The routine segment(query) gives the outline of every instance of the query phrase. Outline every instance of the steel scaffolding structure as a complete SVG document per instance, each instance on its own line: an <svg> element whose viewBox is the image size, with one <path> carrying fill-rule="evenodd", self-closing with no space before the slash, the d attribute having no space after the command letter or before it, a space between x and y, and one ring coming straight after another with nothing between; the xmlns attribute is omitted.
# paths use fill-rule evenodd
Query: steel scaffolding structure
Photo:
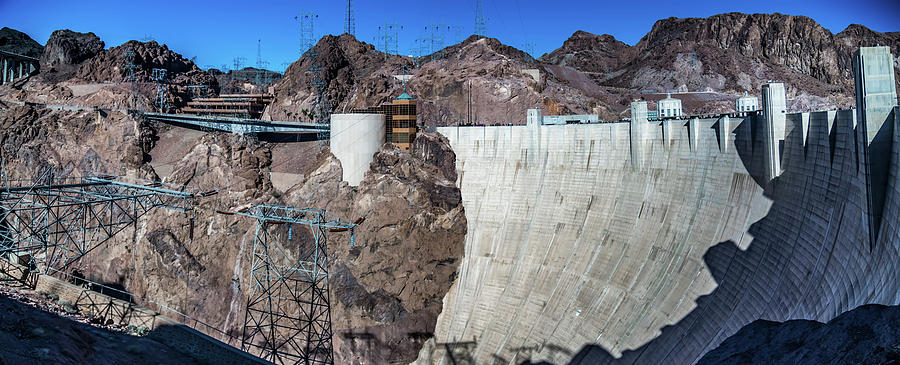
<svg viewBox="0 0 900 365"><path fill-rule="evenodd" d="M352 246L354 224L327 217L324 210L262 204L237 214L257 219L255 238L251 255L249 295L242 335L242 349L276 364L333 364L332 335L328 286L328 267L327 232L351 231ZM312 247L290 247L279 241L278 236L270 232L270 226L288 224L287 242L292 239L294 224L307 226L313 238Z"/></svg>
<svg viewBox="0 0 900 365"><path fill-rule="evenodd" d="M12 253L33 268L48 274L51 270L61 271L120 232L150 210L157 206L185 213L192 209L193 199L198 196L191 188L156 182L150 182L104 175L80 178L53 178L49 170L45 170L38 179L31 182L20 180L3 180L4 187L0 187L0 254Z"/></svg>

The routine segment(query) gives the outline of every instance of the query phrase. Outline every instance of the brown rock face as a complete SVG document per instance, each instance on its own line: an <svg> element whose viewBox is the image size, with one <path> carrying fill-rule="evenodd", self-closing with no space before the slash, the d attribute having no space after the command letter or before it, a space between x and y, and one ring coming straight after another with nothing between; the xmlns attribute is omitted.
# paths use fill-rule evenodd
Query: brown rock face
<svg viewBox="0 0 900 365"><path fill-rule="evenodd" d="M346 34L339 37L326 36L314 47L319 55L318 63L323 69L323 79L326 83L326 100L333 113L348 112L353 108L379 105L399 96L404 90L402 83L392 76L403 73L413 74L412 80L406 85L406 91L419 101L417 112L420 124L430 126L451 124L469 121L490 124L524 124L525 110L542 104L546 100L553 100L564 106L563 110L582 112L607 112L605 105L589 96L585 91L569 85L541 70L530 56L495 39L473 36L461 43L443 49L440 57L427 56L414 60L408 57L389 55L376 51L372 45L363 43ZM312 109L316 97L310 86L313 75L307 72L312 63L306 56L289 67L283 79L275 85L276 99L270 111L273 119L292 120L305 120L302 109ZM540 81L536 81L522 71L535 68L542 75ZM470 109L468 102L469 95L473 101Z"/></svg>
<svg viewBox="0 0 900 365"><path fill-rule="evenodd" d="M144 43L132 40L120 46L111 48L103 51L84 63L78 68L75 78L80 81L95 82L124 82L127 75L125 52L130 49L135 54L134 63L137 67L135 74L138 82L150 82L153 68L167 69L166 80L170 98L170 103L177 107L185 105L189 98L188 85L207 85L216 93L218 89L218 84L215 78L199 68L191 61L168 49L166 45L160 45L154 41Z"/></svg>
<svg viewBox="0 0 900 365"><path fill-rule="evenodd" d="M40 66L45 78L51 81L60 81L71 77L78 65L94 56L105 48L105 44L93 33L81 33L68 30L56 30L51 34L40 60Z"/></svg>
<svg viewBox="0 0 900 365"><path fill-rule="evenodd" d="M542 56L539 60L543 63L564 66L569 66L586 73L598 74L602 76L616 70L629 60L629 51L631 47L608 34L596 35L582 31L577 31L568 39L564 43L562 47Z"/></svg>
<svg viewBox="0 0 900 365"><path fill-rule="evenodd" d="M0 50L36 58L40 58L44 47L24 33L4 26L0 31Z"/></svg>
<svg viewBox="0 0 900 365"><path fill-rule="evenodd" d="M677 89L695 91L755 92L768 79L787 82L790 93L796 96L803 92L816 96L829 97L838 106L849 107L850 100L845 96L853 93L851 58L854 51L860 46L891 45L894 55L900 54L900 45L895 36L874 32L860 26L852 26L836 36L808 17L777 14L752 14L728 13L705 18L665 19L658 21L650 32L635 46L634 57L618 77L612 78L608 83L613 86L665 90Z"/></svg>
<svg viewBox="0 0 900 365"><path fill-rule="evenodd" d="M119 82L124 81L126 74L125 66L126 62L125 55L126 50L131 49L135 54L134 62L137 68L135 73L139 81L146 82L151 80L152 69L159 68L167 70L167 80L178 84L192 82L210 84L215 79L201 70L191 61L168 49L165 44L161 45L153 41L147 43L132 40L120 46L113 47L100 53L80 67L76 76L81 80L97 82Z"/></svg>
<svg viewBox="0 0 900 365"><path fill-rule="evenodd" d="M325 99L329 109L335 113L355 107L360 107L379 104L385 100L372 96L387 94L389 90L395 86L391 75L399 72L402 66L412 67L412 61L400 56L388 56L375 50L374 46L359 41L349 34L338 36L324 36L313 49L318 54L317 65L322 68L321 77L326 84ZM276 98L271 112L273 119L288 120L309 120L302 114L302 109L312 109L315 98L312 85L315 75L309 71L313 64L308 51L306 56L290 65L280 81L274 85Z"/></svg>
<svg viewBox="0 0 900 365"><path fill-rule="evenodd" d="M338 161L329 155L310 176L304 185L284 195L289 204L325 208L332 214L351 220L362 220L355 230L356 244L351 248L345 236L329 244L333 259L331 267L332 312L336 363L357 364L409 363L415 359L422 343L432 336L437 317L441 311L443 298L456 276L456 269L463 253L466 222L459 191L455 186L455 156L445 138L435 134L423 133L416 140L409 154L389 145L377 152L366 176L355 191L339 181L340 169Z"/></svg>
<svg viewBox="0 0 900 365"><path fill-rule="evenodd" d="M90 279L132 292L143 304L175 317L155 303L166 305L223 331L232 337L211 333L214 337L229 341L241 337L248 289L249 255L254 238L255 221L247 217L220 213L259 203L283 204L327 209L330 216L349 221L361 220L356 230L356 246L350 247L348 233L329 234L332 311L335 353L340 363L405 363L414 360L423 342L431 336L444 296L455 278L467 226L459 192L455 185L455 156L445 138L423 132L409 153L387 145L378 153L365 180L355 189L340 181L340 163L326 151L293 171L300 176L295 188L281 194L274 189L268 171L274 168L272 145L225 134L206 134L186 148L165 181L191 185L203 191L218 189L217 195L197 200L194 210L187 214L156 208L140 218L136 227L129 227L70 267ZM145 125L128 116L112 112L98 125L95 114L52 111L26 106L4 110L0 116L0 148L12 178L33 178L42 167L54 167L58 176L82 176L95 171L153 179L159 179L148 163L148 153L161 146L154 135L172 127ZM270 233L281 240L300 245L310 244L309 234L294 226L293 239L288 241L286 227L275 227Z"/></svg>

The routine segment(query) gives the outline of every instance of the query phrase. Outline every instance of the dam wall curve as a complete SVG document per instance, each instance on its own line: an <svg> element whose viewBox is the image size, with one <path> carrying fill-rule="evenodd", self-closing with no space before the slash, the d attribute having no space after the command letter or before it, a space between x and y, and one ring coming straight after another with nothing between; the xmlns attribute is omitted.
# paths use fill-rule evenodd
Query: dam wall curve
<svg viewBox="0 0 900 365"><path fill-rule="evenodd" d="M458 181L469 224L459 276L446 296L433 341L420 352L419 363L451 363L463 356L480 364L517 364L526 361L559 363L691 363L755 319L775 320L804 319L826 321L863 303L900 304L900 188L900 124L896 106L885 124L892 136L881 228L874 243L870 237L866 168L861 152L867 141L857 124L855 110L786 114L782 140L775 139L781 174L769 177L772 141L764 117L756 114L658 122L437 128L449 140L457 156Z"/></svg>

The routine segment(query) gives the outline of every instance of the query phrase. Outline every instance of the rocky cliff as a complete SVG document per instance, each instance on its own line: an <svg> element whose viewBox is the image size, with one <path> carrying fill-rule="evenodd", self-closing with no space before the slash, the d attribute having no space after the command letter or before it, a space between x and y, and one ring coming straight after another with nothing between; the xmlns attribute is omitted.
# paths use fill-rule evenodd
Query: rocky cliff
<svg viewBox="0 0 900 365"><path fill-rule="evenodd" d="M419 100L419 123L432 126L471 122L491 124L524 124L525 109L542 105L553 105L559 112L598 113L610 115L608 108L590 93L562 82L537 66L532 58L525 53L491 38L472 36L460 44L448 47L435 54L416 59L382 53L346 34L338 37L326 35L314 48L318 56L318 64L323 70L321 78L326 83L325 96L332 113L349 112L352 108L381 105L398 96L404 91L404 84L393 75L410 74L412 78L405 88L408 93ZM311 109L316 97L310 86L314 76L308 72L313 63L310 58L304 57L289 67L282 80L275 85L276 100L270 111L273 119L304 119L302 109ZM530 69L538 73L538 80L523 72Z"/></svg>
<svg viewBox="0 0 900 365"><path fill-rule="evenodd" d="M4 26L0 31L0 50L36 58L40 58L43 51L43 46L24 33Z"/></svg>
<svg viewBox="0 0 900 365"><path fill-rule="evenodd" d="M594 75L602 79L611 72L619 69L622 65L630 60L630 46L608 34L598 35L578 30L563 43L562 47L542 56L539 60L543 63L571 67L588 74Z"/></svg>
<svg viewBox="0 0 900 365"><path fill-rule="evenodd" d="M632 48L607 36L597 36L578 31L560 48L540 59L549 64L570 66L587 75L602 85L630 90L681 91L702 91L737 94L744 92L756 93L768 79L787 83L789 96L804 108L851 107L853 87L851 64L852 53L860 46L890 45L896 58L900 55L900 38L897 33L879 33L854 24L835 35L808 17L777 14L755 14L727 13L704 18L670 18L657 21L648 33Z"/></svg>
<svg viewBox="0 0 900 365"><path fill-rule="evenodd" d="M52 33L40 58L41 75L47 82L59 82L71 78L77 70L79 65L97 54L104 49L105 45L95 33L83 33L66 30L57 30Z"/></svg>
<svg viewBox="0 0 900 365"><path fill-rule="evenodd" d="M445 139L425 133L408 153L386 145L377 156L363 183L355 189L340 181L341 165L326 149L305 165L292 167L299 176L293 188L283 192L274 188L269 171L283 164L295 164L293 156L272 155L275 146L230 135L206 134L182 151L169 174L159 176L150 163L150 156L179 151L155 151L159 134L174 127L152 125L128 115L112 112L98 122L95 112L51 111L31 106L16 106L0 111L0 144L7 170L15 178L35 177L42 168L53 167L59 176L83 176L97 171L196 186L202 191L219 190L217 195L200 200L189 215L157 208L141 218L136 227L127 229L71 267L87 278L121 288L148 300L141 303L173 316L155 304L163 304L227 332L230 337L220 338L229 342L240 337L247 297L250 246L253 242L255 221L243 216L222 214L257 203L285 204L328 209L330 215L350 221L361 221L356 230L356 246L350 247L347 234L334 234L329 241L332 276L332 312L336 357L343 362L374 363L405 363L414 359L423 341L431 335L443 298L455 277L467 225L455 183L454 155ZM295 228L294 241L307 242L310 236ZM273 235L286 240L287 231L276 230Z"/></svg>

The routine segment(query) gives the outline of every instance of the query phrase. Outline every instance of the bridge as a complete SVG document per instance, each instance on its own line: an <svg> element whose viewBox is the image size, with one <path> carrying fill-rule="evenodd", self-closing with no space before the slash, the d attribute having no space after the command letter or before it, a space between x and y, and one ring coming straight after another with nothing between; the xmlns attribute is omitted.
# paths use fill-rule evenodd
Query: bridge
<svg viewBox="0 0 900 365"><path fill-rule="evenodd" d="M152 113L142 113L147 119L170 124L178 124L194 126L206 130L215 130L242 135L267 133L284 134L317 134L330 131L327 125L312 123L281 121L268 121L256 119L216 116L207 116L180 114Z"/></svg>
<svg viewBox="0 0 900 365"><path fill-rule="evenodd" d="M0 50L0 65L2 65L2 77L0 77L0 84L6 84L25 77L29 76L39 69L39 59L10 52Z"/></svg>

